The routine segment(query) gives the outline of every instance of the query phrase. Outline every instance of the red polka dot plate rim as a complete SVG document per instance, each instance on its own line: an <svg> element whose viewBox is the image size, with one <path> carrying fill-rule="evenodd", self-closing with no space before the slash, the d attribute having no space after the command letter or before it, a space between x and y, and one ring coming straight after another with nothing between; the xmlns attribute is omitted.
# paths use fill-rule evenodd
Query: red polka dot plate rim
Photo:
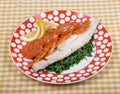
<svg viewBox="0 0 120 94"><path fill-rule="evenodd" d="M61 24L72 21L80 22L81 23L88 19L92 21L93 19L93 18L85 14L79 13L81 12L76 12L68 10L51 10L53 11L42 12L44 13L37 14L27 19L17 27L12 36L10 42L10 52L12 59L14 63L18 68L21 71L26 75L29 77L41 82L52 84L69 84L83 81L94 76L100 72L107 64L112 54L112 41L109 33L105 27L101 24L99 24L96 31L94 35L94 42L95 46L94 50L95 50L91 58L89 58L88 62L87 60L83 60L82 64L81 62L70 70L69 72L69 70L60 74L57 74L53 72L49 72L44 70L38 73L35 73L31 68L30 70L27 66L30 61L31 63L31 60L23 57L21 53L21 49L28 43L21 40L20 41L20 36L24 35L32 31L37 29L35 22L35 19L38 17L42 18L45 21L55 22ZM76 69L78 70L73 70Z"/></svg>

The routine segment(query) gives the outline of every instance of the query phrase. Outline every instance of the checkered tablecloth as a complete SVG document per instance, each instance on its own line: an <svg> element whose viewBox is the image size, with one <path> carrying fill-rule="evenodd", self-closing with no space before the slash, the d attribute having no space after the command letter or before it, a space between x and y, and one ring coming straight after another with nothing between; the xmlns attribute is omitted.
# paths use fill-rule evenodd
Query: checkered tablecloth
<svg viewBox="0 0 120 94"><path fill-rule="evenodd" d="M25 0L0 0L0 94L8 94L6 93L15 94L95 94L120 94L120 0L50 0L38 0L33 0L29 1ZM13 32L18 25L27 18L35 14L54 9L61 9L77 11L87 14L93 17L95 17L101 19L102 23L109 31L111 35L113 42L113 54L111 59L110 60L108 65L104 68L102 72L88 80L79 83L67 85L52 85L39 82L32 79L22 74L12 62L9 51L9 44L10 38Z"/></svg>

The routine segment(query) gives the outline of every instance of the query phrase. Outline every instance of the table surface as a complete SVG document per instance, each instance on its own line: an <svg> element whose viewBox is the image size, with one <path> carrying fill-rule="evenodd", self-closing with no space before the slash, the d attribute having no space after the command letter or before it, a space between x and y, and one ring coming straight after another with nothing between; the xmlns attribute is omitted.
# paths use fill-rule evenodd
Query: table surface
<svg viewBox="0 0 120 94"><path fill-rule="evenodd" d="M18 1L12 0L14 1L8 0L0 0L0 93L6 94L7 93L15 94L19 92L19 94L39 94L81 94L100 94L120 94L120 1L118 0L72 0L47 0L35 0L31 1L19 0ZM61 9L77 11L90 15L90 16L99 18L104 26L108 29L111 35L113 42L113 54L110 60L108 65L104 68L102 72L88 80L74 84L66 85L51 85L36 81L22 74L12 62L9 51L9 44L10 38L13 32L18 25L27 18L35 14L54 9Z"/></svg>

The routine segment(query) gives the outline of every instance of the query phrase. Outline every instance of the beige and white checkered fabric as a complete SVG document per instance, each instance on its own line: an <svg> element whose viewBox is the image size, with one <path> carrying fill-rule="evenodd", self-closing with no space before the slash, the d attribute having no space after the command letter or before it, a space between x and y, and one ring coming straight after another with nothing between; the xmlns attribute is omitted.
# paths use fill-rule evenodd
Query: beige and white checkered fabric
<svg viewBox="0 0 120 94"><path fill-rule="evenodd" d="M50 0L35 0L28 1L26 0L0 0L0 94L8 94L6 93L15 94L95 94L120 94L120 0ZM102 72L101 72L96 76L90 79L83 82L78 83L69 85L50 85L35 81L21 73L17 68L12 62L9 51L9 44L10 38L12 33L19 24L27 18L35 14L53 9L61 9L77 11L87 14L93 17L97 17L97 18L101 19L102 23L109 31L113 40L113 46L114 46L113 50L113 54L111 59L109 63L104 69Z"/></svg>

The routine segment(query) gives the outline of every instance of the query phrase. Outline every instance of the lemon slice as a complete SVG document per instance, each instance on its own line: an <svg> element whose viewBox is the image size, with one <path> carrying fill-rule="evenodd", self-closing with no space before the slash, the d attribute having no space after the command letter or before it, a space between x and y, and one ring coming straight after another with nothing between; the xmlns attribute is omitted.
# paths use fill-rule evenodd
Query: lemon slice
<svg viewBox="0 0 120 94"><path fill-rule="evenodd" d="M43 36L45 33L45 26L43 21L41 20L43 19L38 18L36 19L37 31L31 32L25 35L26 36L21 36L20 38L25 41L28 42L32 41L39 38L43 37Z"/></svg>
<svg viewBox="0 0 120 94"><path fill-rule="evenodd" d="M43 21L42 19L38 18L37 18L35 22L37 26L37 31L33 31L25 35L20 37L23 41L29 42L34 40L37 39L42 38L44 36L45 32L45 30L52 28L57 28L58 24L53 22Z"/></svg>
<svg viewBox="0 0 120 94"><path fill-rule="evenodd" d="M52 22L44 21L46 29L46 30L52 28L57 28L57 26L60 25L54 22Z"/></svg>
<svg viewBox="0 0 120 94"><path fill-rule="evenodd" d="M42 38L44 36L45 32L45 25L42 19L38 18L36 19L37 31L41 32L40 33L38 36L38 38Z"/></svg>
<svg viewBox="0 0 120 94"><path fill-rule="evenodd" d="M25 37L30 38L34 36L35 36L36 32L37 31L33 31L25 35Z"/></svg>

